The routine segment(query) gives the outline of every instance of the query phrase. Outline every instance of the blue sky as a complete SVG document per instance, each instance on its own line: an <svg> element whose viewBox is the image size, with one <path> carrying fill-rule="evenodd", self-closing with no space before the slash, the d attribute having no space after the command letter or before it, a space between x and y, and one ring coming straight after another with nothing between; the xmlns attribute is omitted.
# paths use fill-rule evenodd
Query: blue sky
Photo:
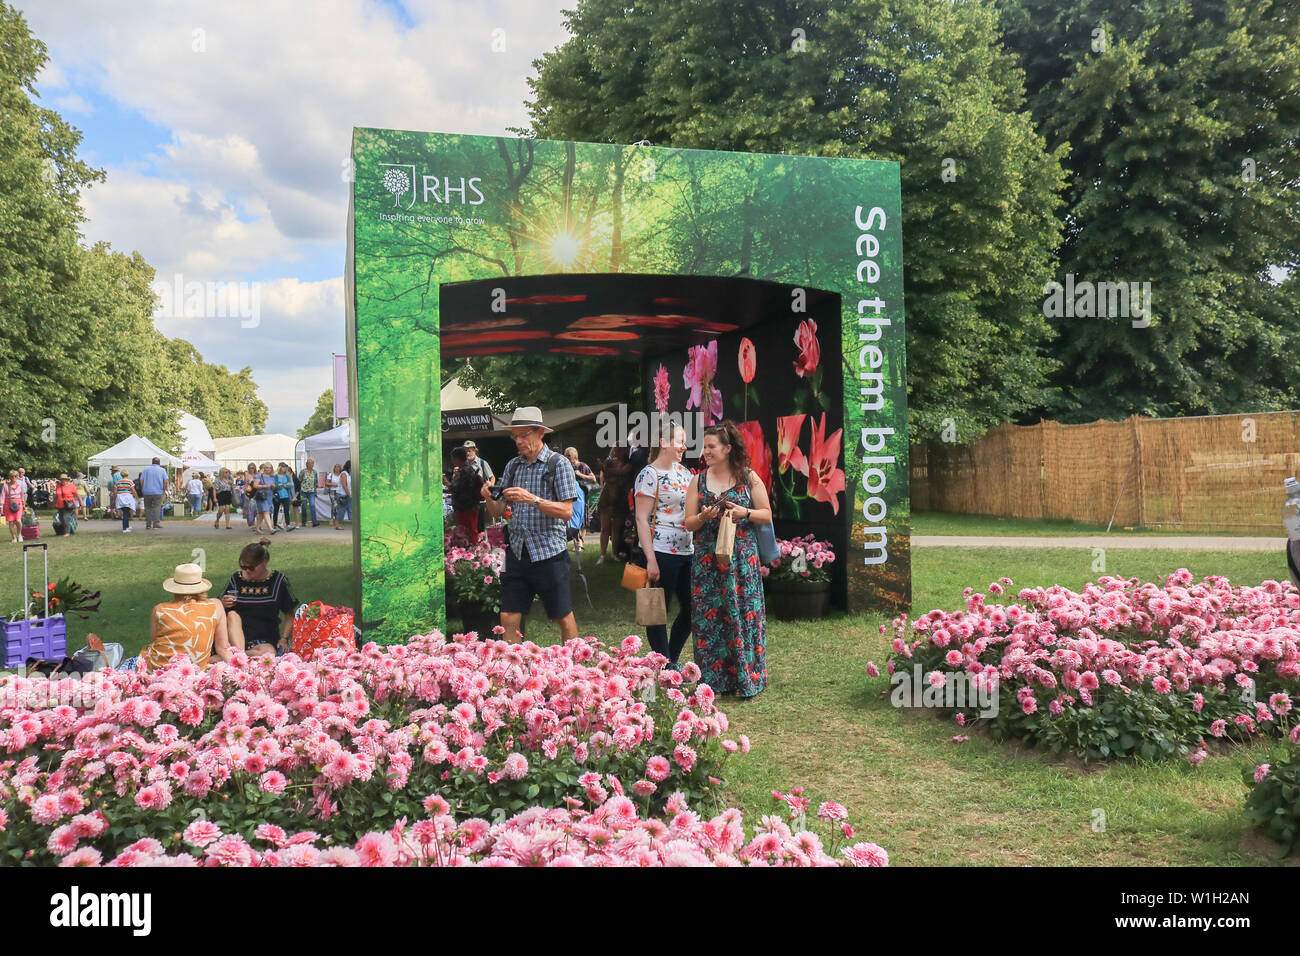
<svg viewBox="0 0 1300 956"><path fill-rule="evenodd" d="M109 177L84 193L87 239L142 253L165 283L256 283L259 314L254 329L239 317L155 316L160 331L192 341L206 359L236 369L249 364L270 411L266 430L294 433L310 415L319 393L330 386L330 353L344 350L343 273L348 185L343 174L354 125L495 134L526 124L525 101L532 60L565 40L561 0L301 0L206 2L65 0L18 3L32 30L49 47L50 63L37 81L41 99L85 133L80 154Z"/></svg>

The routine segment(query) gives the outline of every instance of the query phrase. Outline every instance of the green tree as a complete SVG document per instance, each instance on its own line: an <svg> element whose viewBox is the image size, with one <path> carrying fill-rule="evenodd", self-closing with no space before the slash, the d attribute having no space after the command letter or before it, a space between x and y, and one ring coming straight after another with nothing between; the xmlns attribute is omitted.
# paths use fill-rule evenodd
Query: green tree
<svg viewBox="0 0 1300 956"><path fill-rule="evenodd" d="M208 363L191 343L182 339L163 339L165 398L171 407L189 412L204 421L213 437L226 437L261 433L267 417L267 407L257 396L255 383L251 380L251 368L246 367L236 374L224 367Z"/></svg>
<svg viewBox="0 0 1300 956"><path fill-rule="evenodd" d="M300 439L326 431L334 427L333 406L334 397L332 388L326 390L319 396L317 404L312 414L305 425L298 429L296 437Z"/></svg>
<svg viewBox="0 0 1300 956"><path fill-rule="evenodd" d="M1117 0L1004 0L1003 19L1006 44L1023 63L1032 114L1050 144L1067 144L1071 184L1062 214L1065 230L1058 271L1079 281L1151 282L1151 326L1134 328L1129 318L1060 318L1052 354L1059 363L1059 397L1044 404L1046 413L1074 422L1133 414L1180 415L1292 407L1300 397L1291 369L1300 339L1293 282L1278 286L1269 266L1295 269L1300 259L1300 55L1300 4L1293 0L1150 0L1139 5Z"/></svg>
<svg viewBox="0 0 1300 956"><path fill-rule="evenodd" d="M80 190L105 176L75 157L82 134L36 102L34 79L48 60L45 46L31 35L21 14L0 0L0 237L0 389L0 464L23 464L37 475L84 467L88 457L135 431L168 448L178 439L175 409L181 406L211 422L217 435L224 426L242 434L263 427L267 415L247 368L236 374L206 363L188 342L165 339L152 324L157 298L150 287L155 272L139 253L116 252L106 243L82 246Z"/></svg>
<svg viewBox="0 0 1300 956"><path fill-rule="evenodd" d="M1063 182L1062 149L1048 151L1023 104L1022 72L999 47L997 15L988 4L971 0L797 0L764 4L716 0L583 0L566 19L573 38L539 60L530 108L535 136L628 143L645 139L664 146L899 160L904 214L909 401L912 437L937 437L950 417L963 440L1045 401L1043 390L1051 364L1039 351L1051 332L1041 312L1040 288L1049 276L1060 227L1053 214ZM757 251L745 243L755 235L746 227L741 233L736 273L744 275ZM743 224L754 197L737 194L736 219ZM715 223L698 223L696 241L707 246Z"/></svg>

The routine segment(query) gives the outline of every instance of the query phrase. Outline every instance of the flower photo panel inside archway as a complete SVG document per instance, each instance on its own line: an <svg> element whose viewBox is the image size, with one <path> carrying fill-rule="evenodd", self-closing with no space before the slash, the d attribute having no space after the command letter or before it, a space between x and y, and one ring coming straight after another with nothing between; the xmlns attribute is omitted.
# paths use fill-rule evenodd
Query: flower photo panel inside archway
<svg viewBox="0 0 1300 956"><path fill-rule="evenodd" d="M441 467L440 376L443 359L523 353L617 361L640 379L645 411L690 414L701 425L730 418L739 424L756 471L771 492L782 538L810 533L831 540L839 557L834 600L851 611L904 608L910 603L909 520L901 221L896 163L359 129L354 132L349 244L349 365L354 396L355 544L361 569L358 607L393 640L444 623L442 502L429 472Z"/></svg>

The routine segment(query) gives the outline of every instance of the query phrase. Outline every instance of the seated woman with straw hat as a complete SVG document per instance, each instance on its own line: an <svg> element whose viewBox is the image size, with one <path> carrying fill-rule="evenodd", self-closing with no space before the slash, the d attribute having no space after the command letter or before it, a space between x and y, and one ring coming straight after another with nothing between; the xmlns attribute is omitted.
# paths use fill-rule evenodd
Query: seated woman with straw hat
<svg viewBox="0 0 1300 956"><path fill-rule="evenodd" d="M196 563L176 566L174 575L162 584L163 589L174 595L174 599L156 605L150 617L150 642L138 656L123 662L122 669L144 670L161 668L177 657L186 657L204 670L217 659L229 661L233 652L227 635L226 614L220 601L206 598L212 584L202 576L202 569Z"/></svg>

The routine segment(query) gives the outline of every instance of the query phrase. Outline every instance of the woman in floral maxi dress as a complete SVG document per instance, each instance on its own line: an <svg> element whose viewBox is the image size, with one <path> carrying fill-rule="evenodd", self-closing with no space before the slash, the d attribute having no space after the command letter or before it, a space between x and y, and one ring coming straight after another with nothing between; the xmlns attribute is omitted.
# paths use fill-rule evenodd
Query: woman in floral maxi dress
<svg viewBox="0 0 1300 956"><path fill-rule="evenodd" d="M714 693L753 697L767 686L765 604L755 525L772 521L766 489L750 468L743 440L734 423L727 421L704 431L702 458L706 467L691 485L687 498L685 528L694 532L694 562L692 572L692 620L695 639L694 659ZM731 560L724 565L715 555L719 518L726 509L736 524L735 545Z"/></svg>

